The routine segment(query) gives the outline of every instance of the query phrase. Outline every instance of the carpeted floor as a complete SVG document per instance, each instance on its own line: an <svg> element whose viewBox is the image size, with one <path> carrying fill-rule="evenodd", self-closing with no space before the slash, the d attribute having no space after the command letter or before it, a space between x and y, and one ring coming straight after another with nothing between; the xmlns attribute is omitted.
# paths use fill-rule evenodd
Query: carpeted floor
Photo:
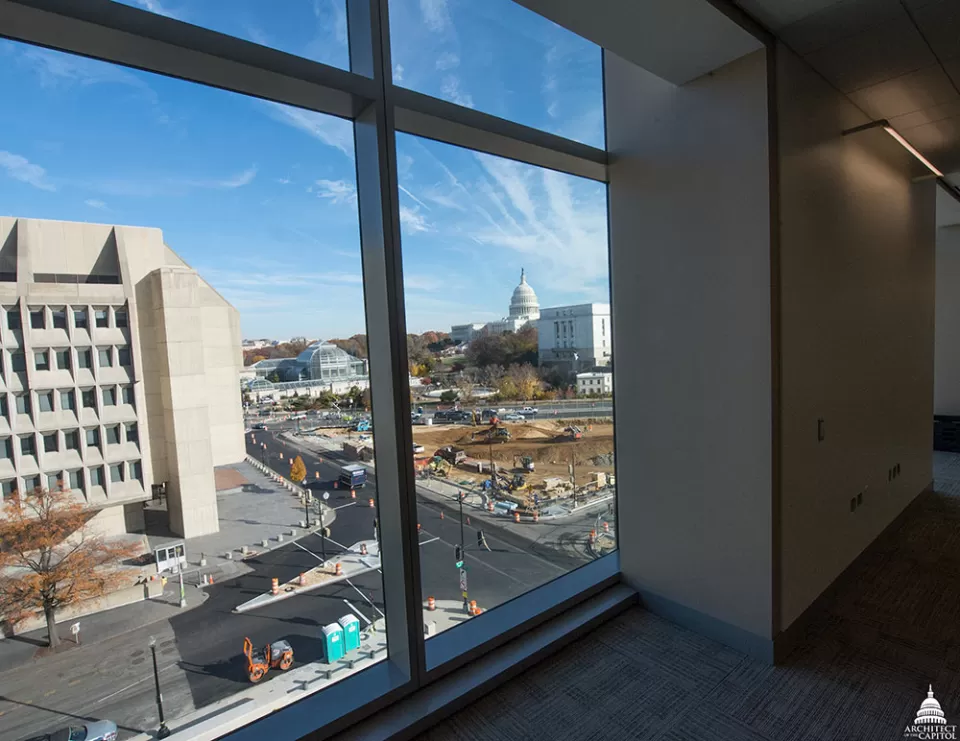
<svg viewBox="0 0 960 741"><path fill-rule="evenodd" d="M782 666L771 667L636 608L601 627L577 645L542 663L423 734L420 741L541 741L637 739L716 741L787 741L811 739L837 741L903 739L931 683L949 724L960 724L960 455L935 453L935 495L929 496L894 535L884 542L812 624L803 643Z"/></svg>

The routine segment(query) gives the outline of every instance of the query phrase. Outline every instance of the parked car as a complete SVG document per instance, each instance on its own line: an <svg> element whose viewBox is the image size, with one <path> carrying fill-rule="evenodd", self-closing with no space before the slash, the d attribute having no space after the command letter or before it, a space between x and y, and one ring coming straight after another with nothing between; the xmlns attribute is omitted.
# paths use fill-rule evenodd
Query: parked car
<svg viewBox="0 0 960 741"><path fill-rule="evenodd" d="M115 741L118 735L117 726L114 722L107 720L100 720L85 725L64 727L51 733L29 738L24 741Z"/></svg>
<svg viewBox="0 0 960 741"><path fill-rule="evenodd" d="M521 410L521 414L538 414L538 408L528 406L524 406Z"/></svg>
<svg viewBox="0 0 960 741"><path fill-rule="evenodd" d="M508 413L501 418L505 421L525 421L526 419L522 414L516 413Z"/></svg>
<svg viewBox="0 0 960 741"><path fill-rule="evenodd" d="M266 430L267 428L266 424L262 423L256 423L252 425L252 429L255 430Z"/></svg>
<svg viewBox="0 0 960 741"><path fill-rule="evenodd" d="M424 446L421 444L414 443L413 446L413 452L414 454L423 453L425 450Z"/></svg>

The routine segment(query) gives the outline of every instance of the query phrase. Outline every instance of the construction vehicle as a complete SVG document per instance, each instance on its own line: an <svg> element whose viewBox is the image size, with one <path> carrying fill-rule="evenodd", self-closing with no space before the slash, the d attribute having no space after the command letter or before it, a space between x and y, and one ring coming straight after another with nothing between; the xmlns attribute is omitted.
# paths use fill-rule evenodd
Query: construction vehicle
<svg viewBox="0 0 960 741"><path fill-rule="evenodd" d="M509 430L505 427L500 425L498 418L493 418L492 423L487 429L471 434L471 440L485 442L497 441L498 442L504 442L510 440L512 436Z"/></svg>
<svg viewBox="0 0 960 741"><path fill-rule="evenodd" d="M498 471L495 475L495 480L494 487L500 489L512 492L524 488L526 484L524 476L520 474L514 474L511 476Z"/></svg>
<svg viewBox="0 0 960 741"><path fill-rule="evenodd" d="M457 448L453 446L444 446L436 451L434 455L443 459L454 466L459 464L465 461L467 457L466 452L461 448Z"/></svg>
<svg viewBox="0 0 960 741"><path fill-rule="evenodd" d="M574 425L564 428L564 432L569 440L577 440L581 439L583 434L581 428Z"/></svg>
<svg viewBox="0 0 960 741"><path fill-rule="evenodd" d="M434 476L446 478L450 471L451 467L448 461L436 455L428 465L428 469L432 472Z"/></svg>
<svg viewBox="0 0 960 741"><path fill-rule="evenodd" d="M531 472L535 471L535 464L533 458L530 456L521 456L520 459L521 468L526 471Z"/></svg>
<svg viewBox="0 0 960 741"><path fill-rule="evenodd" d="M249 680L253 683L257 683L272 669L279 669L283 671L290 669L293 663L293 648L285 639L268 644L263 650L254 649L252 642L249 638L245 636L243 652L247 660L247 672Z"/></svg>
<svg viewBox="0 0 960 741"><path fill-rule="evenodd" d="M371 424L369 420L361 420L354 426L353 431L360 432L368 432L372 430Z"/></svg>

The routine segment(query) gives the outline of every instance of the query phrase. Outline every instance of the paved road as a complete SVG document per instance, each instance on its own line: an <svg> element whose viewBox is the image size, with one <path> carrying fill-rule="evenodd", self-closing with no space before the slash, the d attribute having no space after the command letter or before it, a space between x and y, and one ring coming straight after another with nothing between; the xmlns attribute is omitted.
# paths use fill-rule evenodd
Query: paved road
<svg viewBox="0 0 960 741"><path fill-rule="evenodd" d="M157 721L148 640L155 636L167 715L173 718L248 688L241 651L244 635L260 645L283 637L292 643L298 664L320 658L319 628L354 610L370 620L383 610L381 576L375 571L344 582L240 615L232 611L236 605L268 590L274 576L282 582L317 564L322 552L329 558L356 541L373 537L375 511L366 504L368 497L376 497L375 479L352 500L348 491L332 488L340 464L302 451L314 487L332 492L328 504L339 509L328 540L313 534L247 562L254 569L248 574L210 587L204 604L146 627L137 628L104 642L79 647L0 674L0 741L13 741L87 718L112 718L121 727L121 738L157 728ZM505 527L484 526L489 551L476 548L476 527L466 529L469 596L488 609L550 580L583 563L584 557L568 546L588 524L589 517L534 545ZM460 524L455 512L426 501L418 506L421 527L421 569L424 595L457 600L460 596L453 546L460 541ZM248 450L262 451L260 444L267 443L266 461L286 473L293 448L277 440L272 432L247 434Z"/></svg>

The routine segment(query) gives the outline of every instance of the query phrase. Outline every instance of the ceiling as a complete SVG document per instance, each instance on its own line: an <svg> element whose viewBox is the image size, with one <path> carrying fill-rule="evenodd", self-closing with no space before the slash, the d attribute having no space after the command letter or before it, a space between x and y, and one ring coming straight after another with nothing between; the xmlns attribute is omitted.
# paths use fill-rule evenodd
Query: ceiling
<svg viewBox="0 0 960 741"><path fill-rule="evenodd" d="M774 33L871 118L884 118L942 171L951 174L949 179L960 186L960 0L752 0L734 0L742 9Z"/></svg>

